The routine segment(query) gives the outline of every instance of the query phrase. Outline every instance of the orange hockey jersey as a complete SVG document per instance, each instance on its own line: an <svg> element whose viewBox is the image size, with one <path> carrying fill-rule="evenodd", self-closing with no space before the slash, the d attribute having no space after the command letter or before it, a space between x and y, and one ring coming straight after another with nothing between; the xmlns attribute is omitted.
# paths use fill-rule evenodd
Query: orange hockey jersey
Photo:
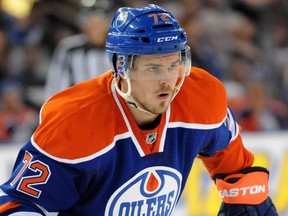
<svg viewBox="0 0 288 216"><path fill-rule="evenodd" d="M221 82L204 70L193 67L189 76L185 78L184 84L166 112L162 114L159 126L147 134L149 139L157 139L152 149L147 142L147 138L134 122L125 102L116 92L113 83L113 75L111 70L97 78L86 81L65 90L50 98L43 106L40 113L41 121L31 140L21 150L18 156L11 179L0 187L0 215L16 212L36 213L50 215L97 215L101 216L128 215L171 215L183 190L194 160L197 156L203 161L212 178L216 173L233 173L253 164L253 155L244 148L239 132L239 128L233 116L232 112L227 106L227 101L225 89Z"/></svg>

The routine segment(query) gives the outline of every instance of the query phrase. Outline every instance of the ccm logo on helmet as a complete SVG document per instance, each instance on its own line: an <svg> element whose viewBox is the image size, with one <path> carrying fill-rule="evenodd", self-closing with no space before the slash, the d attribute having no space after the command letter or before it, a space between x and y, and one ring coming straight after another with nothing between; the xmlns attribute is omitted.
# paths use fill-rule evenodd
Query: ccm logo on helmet
<svg viewBox="0 0 288 216"><path fill-rule="evenodd" d="M244 187L238 188L232 188L229 190L220 190L219 193L222 199L226 197L233 197L249 195L264 193L265 193L266 190L265 185L255 185L253 186Z"/></svg>
<svg viewBox="0 0 288 216"><path fill-rule="evenodd" d="M176 36L172 36L164 37L157 38L157 42L162 43L160 42L165 42L177 40L178 38L177 34Z"/></svg>

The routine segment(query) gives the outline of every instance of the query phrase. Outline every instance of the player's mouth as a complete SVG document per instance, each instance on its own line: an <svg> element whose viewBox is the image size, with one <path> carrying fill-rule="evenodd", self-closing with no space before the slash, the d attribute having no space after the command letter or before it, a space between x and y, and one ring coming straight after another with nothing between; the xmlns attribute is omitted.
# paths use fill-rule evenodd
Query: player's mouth
<svg viewBox="0 0 288 216"><path fill-rule="evenodd" d="M170 94L168 93L160 93L162 94L158 94L157 97L159 99L164 100L169 98L170 96Z"/></svg>

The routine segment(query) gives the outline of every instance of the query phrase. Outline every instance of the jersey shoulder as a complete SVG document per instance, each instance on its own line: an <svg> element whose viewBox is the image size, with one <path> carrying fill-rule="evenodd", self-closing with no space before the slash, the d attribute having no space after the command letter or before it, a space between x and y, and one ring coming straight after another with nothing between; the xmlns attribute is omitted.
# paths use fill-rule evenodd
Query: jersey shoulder
<svg viewBox="0 0 288 216"><path fill-rule="evenodd" d="M85 81L58 93L50 98L43 106L40 113L40 123L33 136L33 142L36 147L45 153L53 157L71 160L81 158L87 157L104 149L112 143L114 138L115 134L124 132L126 128L121 118L120 112L113 98L110 85L113 77L112 72L107 72L97 78Z"/></svg>
<svg viewBox="0 0 288 216"><path fill-rule="evenodd" d="M205 124L216 124L221 122L225 117L227 113L227 97L225 88L221 81L206 71L202 69L196 67L192 67L190 75L186 78L178 94L175 99L175 103L171 103L174 107L174 113L173 117L175 121L181 121L190 123ZM178 108L176 108L177 105L182 109L180 113Z"/></svg>

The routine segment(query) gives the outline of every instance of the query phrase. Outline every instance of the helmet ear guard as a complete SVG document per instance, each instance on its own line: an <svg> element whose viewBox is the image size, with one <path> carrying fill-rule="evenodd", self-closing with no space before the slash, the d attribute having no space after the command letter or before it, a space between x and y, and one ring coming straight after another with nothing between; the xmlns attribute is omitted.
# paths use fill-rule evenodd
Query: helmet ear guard
<svg viewBox="0 0 288 216"><path fill-rule="evenodd" d="M120 55L117 55L116 63L117 67L117 69L118 73L119 73L125 77L123 78L127 78L128 72L127 74L127 70L131 67L130 64L131 64L129 59L131 59L131 56L129 56L118 54Z"/></svg>

